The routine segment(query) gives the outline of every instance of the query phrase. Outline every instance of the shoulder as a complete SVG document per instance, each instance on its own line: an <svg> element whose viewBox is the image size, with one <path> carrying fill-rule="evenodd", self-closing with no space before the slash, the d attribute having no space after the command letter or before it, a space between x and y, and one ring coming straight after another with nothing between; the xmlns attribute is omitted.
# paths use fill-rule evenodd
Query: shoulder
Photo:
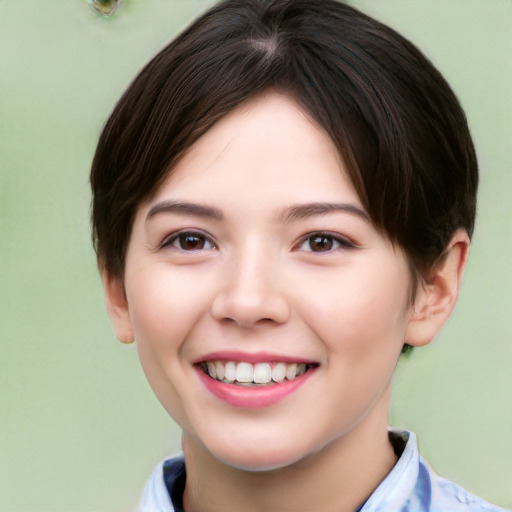
<svg viewBox="0 0 512 512"><path fill-rule="evenodd" d="M168 490L164 477L169 477L169 473L179 474L179 470L184 467L184 458L182 453L169 459L164 460L157 465L146 483L142 497L139 505L134 512L173 512L174 508Z"/></svg>
<svg viewBox="0 0 512 512"><path fill-rule="evenodd" d="M426 461L420 458L420 471L418 483L430 487L430 493L431 500L429 512L507 512L503 508L496 506L469 492L459 485L453 482L439 476L431 469Z"/></svg>
<svg viewBox="0 0 512 512"><path fill-rule="evenodd" d="M419 454L416 436L412 432L394 429L390 429L389 434L390 441L398 457L398 461L392 470L370 497L362 508L360 512L389 512L393 511L408 512L508 512L470 493L457 484L438 476L424 459Z"/></svg>

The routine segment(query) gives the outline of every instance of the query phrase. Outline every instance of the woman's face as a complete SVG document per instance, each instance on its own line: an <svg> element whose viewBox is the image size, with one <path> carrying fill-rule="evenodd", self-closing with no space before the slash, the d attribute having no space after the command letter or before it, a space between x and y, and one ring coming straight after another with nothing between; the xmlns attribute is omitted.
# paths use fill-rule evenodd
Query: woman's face
<svg viewBox="0 0 512 512"><path fill-rule="evenodd" d="M193 145L152 199L138 209L126 257L125 286L127 302L126 329L133 329L143 367L156 396L188 436L220 460L235 467L261 470L289 465L348 435L374 419L386 425L390 380L403 343L410 314L406 306L410 282L408 267L403 253L373 227L347 175L346 168L330 138L290 98L269 94L247 103L226 116Z"/></svg>

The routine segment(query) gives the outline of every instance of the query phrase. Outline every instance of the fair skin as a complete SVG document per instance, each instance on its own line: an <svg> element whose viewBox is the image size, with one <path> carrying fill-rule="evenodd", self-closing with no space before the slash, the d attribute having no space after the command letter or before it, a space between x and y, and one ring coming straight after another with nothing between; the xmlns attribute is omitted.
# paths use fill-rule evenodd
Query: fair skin
<svg viewBox="0 0 512 512"><path fill-rule="evenodd" d="M396 463L387 435L391 380L404 341L415 346L430 343L449 315L456 300L470 241L463 230L455 232L444 257L420 287L413 305L407 301L411 283L405 254L372 225L352 185L343 162L328 135L291 100L277 94L267 94L242 105L220 121L189 149L154 196L138 208L128 248L123 282L103 272L108 309L120 341L136 340L142 365L157 398L183 429L183 445L187 462L187 481L184 498L185 508L191 511L353 510L369 496ZM219 382L229 363L243 367L230 382ZM248 368L249 380L262 379L263 385L239 385ZM272 380L283 369L291 375Z"/></svg>

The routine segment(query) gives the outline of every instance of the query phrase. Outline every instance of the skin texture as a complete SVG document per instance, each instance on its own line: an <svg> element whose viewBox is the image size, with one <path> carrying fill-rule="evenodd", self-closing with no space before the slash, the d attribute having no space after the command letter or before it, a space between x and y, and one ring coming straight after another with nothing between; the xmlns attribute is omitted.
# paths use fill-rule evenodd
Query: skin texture
<svg viewBox="0 0 512 512"><path fill-rule="evenodd" d="M136 340L142 365L156 396L182 428L187 465L186 510L354 510L375 488L397 461L386 436L391 380L404 341L416 346L430 342L451 312L455 303L469 245L466 233L458 230L447 248L447 255L420 286L413 306L408 303L410 277L405 254L372 226L348 177L345 166L328 135L291 100L276 94L267 94L241 106L220 121L186 152L157 193L138 209L128 249L123 283L103 272L108 308L120 341ZM238 359L265 353L272 362L285 358L312 361L316 368L299 388L271 406L250 408L232 406L208 391L199 377L197 362L218 351L234 351ZM326 212L325 204L338 206Z"/></svg>

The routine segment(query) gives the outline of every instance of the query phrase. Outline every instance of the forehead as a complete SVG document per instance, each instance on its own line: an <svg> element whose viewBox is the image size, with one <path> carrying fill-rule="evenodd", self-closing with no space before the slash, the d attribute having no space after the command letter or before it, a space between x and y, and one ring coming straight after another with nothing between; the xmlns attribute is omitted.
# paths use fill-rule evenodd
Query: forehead
<svg viewBox="0 0 512 512"><path fill-rule="evenodd" d="M185 152L177 164L172 168L163 184L152 199L156 200L170 192L176 195L193 193L199 199L223 192L231 192L231 196L249 193L254 196L259 192L269 198L280 196L284 199L294 194L294 200L303 201L310 200L313 191L323 196L314 199L329 201L336 201L348 199L359 201L347 172L345 164L331 138L294 100L276 93L268 93L241 105L220 120Z"/></svg>

